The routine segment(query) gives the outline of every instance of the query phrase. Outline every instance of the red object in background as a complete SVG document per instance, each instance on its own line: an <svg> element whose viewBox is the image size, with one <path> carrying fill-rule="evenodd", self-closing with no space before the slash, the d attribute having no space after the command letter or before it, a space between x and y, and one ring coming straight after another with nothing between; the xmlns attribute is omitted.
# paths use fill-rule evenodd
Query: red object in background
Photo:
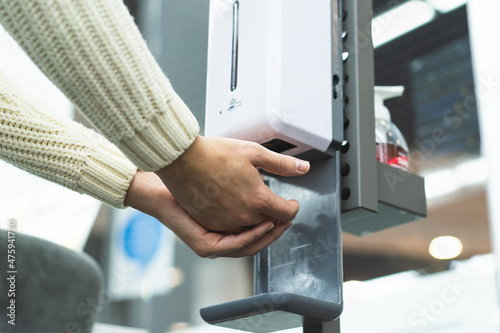
<svg viewBox="0 0 500 333"><path fill-rule="evenodd" d="M409 162L408 158L407 153L401 146L389 143L380 143L376 142L376 156L377 160L381 162L400 169L407 171L409 170Z"/></svg>

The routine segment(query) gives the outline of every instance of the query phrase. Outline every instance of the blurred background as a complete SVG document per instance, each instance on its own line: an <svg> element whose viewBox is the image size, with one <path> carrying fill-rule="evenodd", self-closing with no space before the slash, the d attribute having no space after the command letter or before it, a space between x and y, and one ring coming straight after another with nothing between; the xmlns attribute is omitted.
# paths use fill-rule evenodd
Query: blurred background
<svg viewBox="0 0 500 333"><path fill-rule="evenodd" d="M405 85L404 96L386 101L394 122L405 135L411 151L411 171L426 178L428 218L360 237L344 233L345 311L341 321L344 332L497 332L499 323L487 205L486 186L488 166L482 152L475 91L479 88L486 92L499 88L497 84L485 82L484 87L474 86L465 0L438 0L416 1L373 0L373 36L375 47L375 85ZM0 195L0 215L2 222L12 217L18 220L19 230L86 252L97 260L105 272L107 284L102 306L96 308L99 323L137 328L137 332L157 333L174 331L221 332L226 330L205 326L198 312L201 307L248 296L253 294L253 259L201 259L157 222L132 210L118 211L102 205L94 200L28 175L2 162L0 176L3 191ZM209 0L125 0L154 55L176 90L197 117L203 132L204 116ZM60 113L86 123L84 119L28 60L3 29L0 35L0 69L52 106ZM473 313L482 322L483 328L467 322Z"/></svg>

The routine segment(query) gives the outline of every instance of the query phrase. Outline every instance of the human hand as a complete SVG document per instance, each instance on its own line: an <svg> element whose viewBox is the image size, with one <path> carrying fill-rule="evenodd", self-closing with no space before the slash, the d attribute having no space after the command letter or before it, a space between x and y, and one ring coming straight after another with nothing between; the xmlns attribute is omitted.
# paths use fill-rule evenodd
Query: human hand
<svg viewBox="0 0 500 333"><path fill-rule="evenodd" d="M219 137L206 137L198 136L194 143L178 158L171 164L156 172L181 207L185 210L204 228L211 231L232 232L236 233L266 221L292 221L299 209L298 203L294 200L287 200L274 194L264 183L257 168L261 168L272 173L285 176L296 176L305 174L309 169L309 163L292 157L273 152L256 143Z"/></svg>
<svg viewBox="0 0 500 333"><path fill-rule="evenodd" d="M182 209L157 175L151 172L143 172L138 170L125 196L125 204L154 217L171 230L200 257L241 257L254 255L269 245L277 239L291 226L291 222L277 222L276 227L272 221L266 221L253 228L238 234L211 232L201 226L188 214Z"/></svg>

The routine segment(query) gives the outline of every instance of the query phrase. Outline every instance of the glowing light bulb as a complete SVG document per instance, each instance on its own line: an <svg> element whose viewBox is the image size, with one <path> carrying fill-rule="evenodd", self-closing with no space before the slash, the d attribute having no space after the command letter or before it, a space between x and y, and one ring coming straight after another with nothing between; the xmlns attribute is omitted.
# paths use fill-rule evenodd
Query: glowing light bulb
<svg viewBox="0 0 500 333"><path fill-rule="evenodd" d="M429 247L429 252L431 256L437 259L443 260L447 260L452 259L457 257L461 254L463 249L463 245L461 241L457 238L453 236L441 236L436 238L435 238L430 242Z"/></svg>

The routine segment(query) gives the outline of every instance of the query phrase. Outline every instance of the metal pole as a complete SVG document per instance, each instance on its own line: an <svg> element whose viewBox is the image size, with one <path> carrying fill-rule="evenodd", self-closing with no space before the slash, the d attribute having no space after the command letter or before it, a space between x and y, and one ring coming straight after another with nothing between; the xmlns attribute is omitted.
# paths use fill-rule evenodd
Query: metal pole
<svg viewBox="0 0 500 333"><path fill-rule="evenodd" d="M312 325L304 326L303 329L303 333L340 333L340 319L338 319L338 320L330 322Z"/></svg>

